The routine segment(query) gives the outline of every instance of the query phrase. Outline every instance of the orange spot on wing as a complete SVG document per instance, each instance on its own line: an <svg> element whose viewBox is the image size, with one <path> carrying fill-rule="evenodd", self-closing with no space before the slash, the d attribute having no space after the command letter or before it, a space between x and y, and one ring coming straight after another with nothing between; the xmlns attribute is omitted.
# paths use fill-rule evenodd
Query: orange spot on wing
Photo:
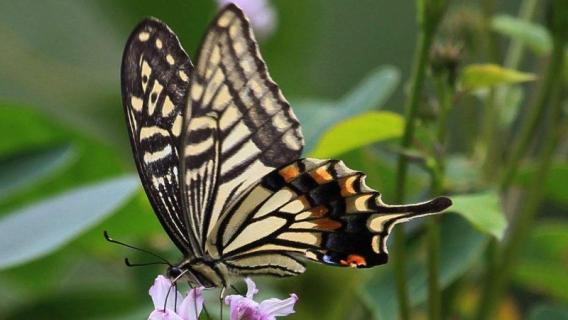
<svg viewBox="0 0 568 320"><path fill-rule="evenodd" d="M310 217L316 218L320 218L326 215L328 211L328 209L324 206L320 206L322 205L310 209L311 214Z"/></svg>
<svg viewBox="0 0 568 320"><path fill-rule="evenodd" d="M347 197L353 195L357 193L354 188L354 184L357 180L357 176L350 176L340 181L341 194L343 197Z"/></svg>
<svg viewBox="0 0 568 320"><path fill-rule="evenodd" d="M333 177L326 167L319 167L314 171L310 173L310 174L315 181L319 184L324 184L328 182L333 180Z"/></svg>
<svg viewBox="0 0 568 320"><path fill-rule="evenodd" d="M324 231L332 231L340 228L343 225L339 222L331 219L323 218L325 219L319 219L312 221L317 227L317 229Z"/></svg>
<svg viewBox="0 0 568 320"><path fill-rule="evenodd" d="M296 163L287 166L280 170L279 173L282 176L286 182L289 182L293 180L300 175L300 171Z"/></svg>
<svg viewBox="0 0 568 320"><path fill-rule="evenodd" d="M340 264L346 266L354 267L365 266L367 265L365 258L363 256L354 254L349 254L346 260L340 260Z"/></svg>

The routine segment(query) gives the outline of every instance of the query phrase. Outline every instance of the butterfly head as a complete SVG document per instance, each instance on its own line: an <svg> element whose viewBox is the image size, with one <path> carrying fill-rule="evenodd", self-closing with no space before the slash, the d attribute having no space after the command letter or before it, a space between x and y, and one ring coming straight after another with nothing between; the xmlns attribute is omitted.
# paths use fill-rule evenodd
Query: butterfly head
<svg viewBox="0 0 568 320"><path fill-rule="evenodd" d="M169 266L166 273L167 277L172 281L179 279L185 272L179 267L177 266L172 266Z"/></svg>
<svg viewBox="0 0 568 320"><path fill-rule="evenodd" d="M218 276L220 272L218 264L207 261L206 261L199 258L191 260L185 260L176 265L171 265L167 268L166 275L173 283L179 280L188 281L192 287L205 287L207 288L223 286L225 280Z"/></svg>

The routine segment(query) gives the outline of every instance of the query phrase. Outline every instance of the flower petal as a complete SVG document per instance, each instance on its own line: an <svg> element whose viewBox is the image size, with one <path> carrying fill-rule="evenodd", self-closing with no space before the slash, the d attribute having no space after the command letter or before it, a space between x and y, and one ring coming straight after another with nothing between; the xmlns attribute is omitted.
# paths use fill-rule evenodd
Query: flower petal
<svg viewBox="0 0 568 320"><path fill-rule="evenodd" d="M191 289L186 297L183 301L180 307L179 311L179 315L185 320L198 320L198 319L203 307L204 299L202 293L204 287L200 287Z"/></svg>
<svg viewBox="0 0 568 320"><path fill-rule="evenodd" d="M247 277L244 280L247 286L247 289L246 298L251 299L253 299L254 295L259 291L257 288L255 283L251 278Z"/></svg>
<svg viewBox="0 0 568 320"><path fill-rule="evenodd" d="M259 306L261 313L265 316L285 316L291 314L295 312L293 308L295 303L299 300L296 294L291 294L289 298L283 300L275 298L268 299L261 302Z"/></svg>
<svg viewBox="0 0 568 320"><path fill-rule="evenodd" d="M159 275L155 280L152 286L149 291L149 293L152 298L155 310L160 310L164 309L164 304L169 291L170 296L168 298L166 306L167 309L174 310L176 305L179 306L181 305L183 297L175 288L172 288L172 284L170 280L161 275Z"/></svg>
<svg viewBox="0 0 568 320"><path fill-rule="evenodd" d="M277 22L277 15L275 9L268 0L217 0L220 8L230 3L233 3L239 6L250 20L252 26L258 37L263 39L269 36L275 29Z"/></svg>
<svg viewBox="0 0 568 320"><path fill-rule="evenodd" d="M259 304L253 300L239 295L230 295L225 298L225 304L228 304L230 307L230 320L235 320L248 319L252 320L256 319L260 319Z"/></svg>
<svg viewBox="0 0 568 320"><path fill-rule="evenodd" d="M148 319L149 320L185 320L172 311L168 309L164 310L166 311L159 309L161 310L154 310L150 315Z"/></svg>

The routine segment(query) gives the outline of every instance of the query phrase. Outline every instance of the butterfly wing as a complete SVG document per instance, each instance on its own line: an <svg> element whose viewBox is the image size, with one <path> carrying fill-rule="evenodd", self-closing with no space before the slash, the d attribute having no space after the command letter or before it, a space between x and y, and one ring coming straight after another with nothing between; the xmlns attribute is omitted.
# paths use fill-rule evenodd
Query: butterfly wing
<svg viewBox="0 0 568 320"><path fill-rule="evenodd" d="M183 129L183 157L180 164L183 186L184 200L188 209L191 229L194 236L204 247L207 236L223 212L263 176L284 164L299 158L303 147L303 139L298 121L280 90L270 77L259 52L248 22L240 9L233 5L228 5L218 15L211 25L200 50L197 66L192 78L187 113Z"/></svg>
<svg viewBox="0 0 568 320"><path fill-rule="evenodd" d="M180 192L178 173L180 140L183 118L182 114L193 68L191 62L181 46L175 34L163 23L154 19L146 19L135 28L127 42L123 56L121 73L122 89L122 96L132 148L137 168L148 198L162 225L178 248L189 255L192 251L186 225Z"/></svg>
<svg viewBox="0 0 568 320"><path fill-rule="evenodd" d="M341 161L331 160L301 159L284 166L267 175L243 197L220 221L212 233L207 247L213 257L220 258L234 273L242 275L263 274L282 276L294 275L305 271L301 258L305 258L329 265L359 267L370 267L386 263L388 258L386 244L389 233L395 224L419 217L438 213L450 206L452 202L447 198L441 197L424 203L391 207L382 202L380 193L365 185L365 174L349 169Z"/></svg>

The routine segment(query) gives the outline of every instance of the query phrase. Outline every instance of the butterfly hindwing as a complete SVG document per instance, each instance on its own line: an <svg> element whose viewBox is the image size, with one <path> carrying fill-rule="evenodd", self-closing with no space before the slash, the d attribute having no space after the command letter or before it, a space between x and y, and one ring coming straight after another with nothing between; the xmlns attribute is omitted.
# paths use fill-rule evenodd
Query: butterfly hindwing
<svg viewBox="0 0 568 320"><path fill-rule="evenodd" d="M330 265L358 267L369 267L386 263L388 256L386 244L389 233L394 225L417 217L438 213L450 205L449 199L441 197L425 203L402 206L390 206L383 203L380 194L365 184L365 174L347 168L341 161L331 160L301 159L284 166L267 175L254 187L223 217L212 234L208 245L212 254L219 257L238 274L265 274L285 276L303 272L303 267L299 258L305 258Z"/></svg>
<svg viewBox="0 0 568 320"><path fill-rule="evenodd" d="M240 9L232 4L223 9L212 23L201 47L196 69L192 76L187 113L182 134L183 138L183 158L180 164L184 192L193 234L205 247L205 240L216 222L229 207L263 176L284 164L299 158L303 147L303 139L298 121L280 90L270 77L259 52L248 22Z"/></svg>
<svg viewBox="0 0 568 320"><path fill-rule="evenodd" d="M181 46L175 34L163 23L154 19L145 19L133 31L127 43L123 56L121 75L122 87L122 96L134 157L143 185L154 210L163 226L179 249L190 255L192 251L188 235L180 193L178 174L180 147L180 140L183 118L182 114L193 68L191 62Z"/></svg>

